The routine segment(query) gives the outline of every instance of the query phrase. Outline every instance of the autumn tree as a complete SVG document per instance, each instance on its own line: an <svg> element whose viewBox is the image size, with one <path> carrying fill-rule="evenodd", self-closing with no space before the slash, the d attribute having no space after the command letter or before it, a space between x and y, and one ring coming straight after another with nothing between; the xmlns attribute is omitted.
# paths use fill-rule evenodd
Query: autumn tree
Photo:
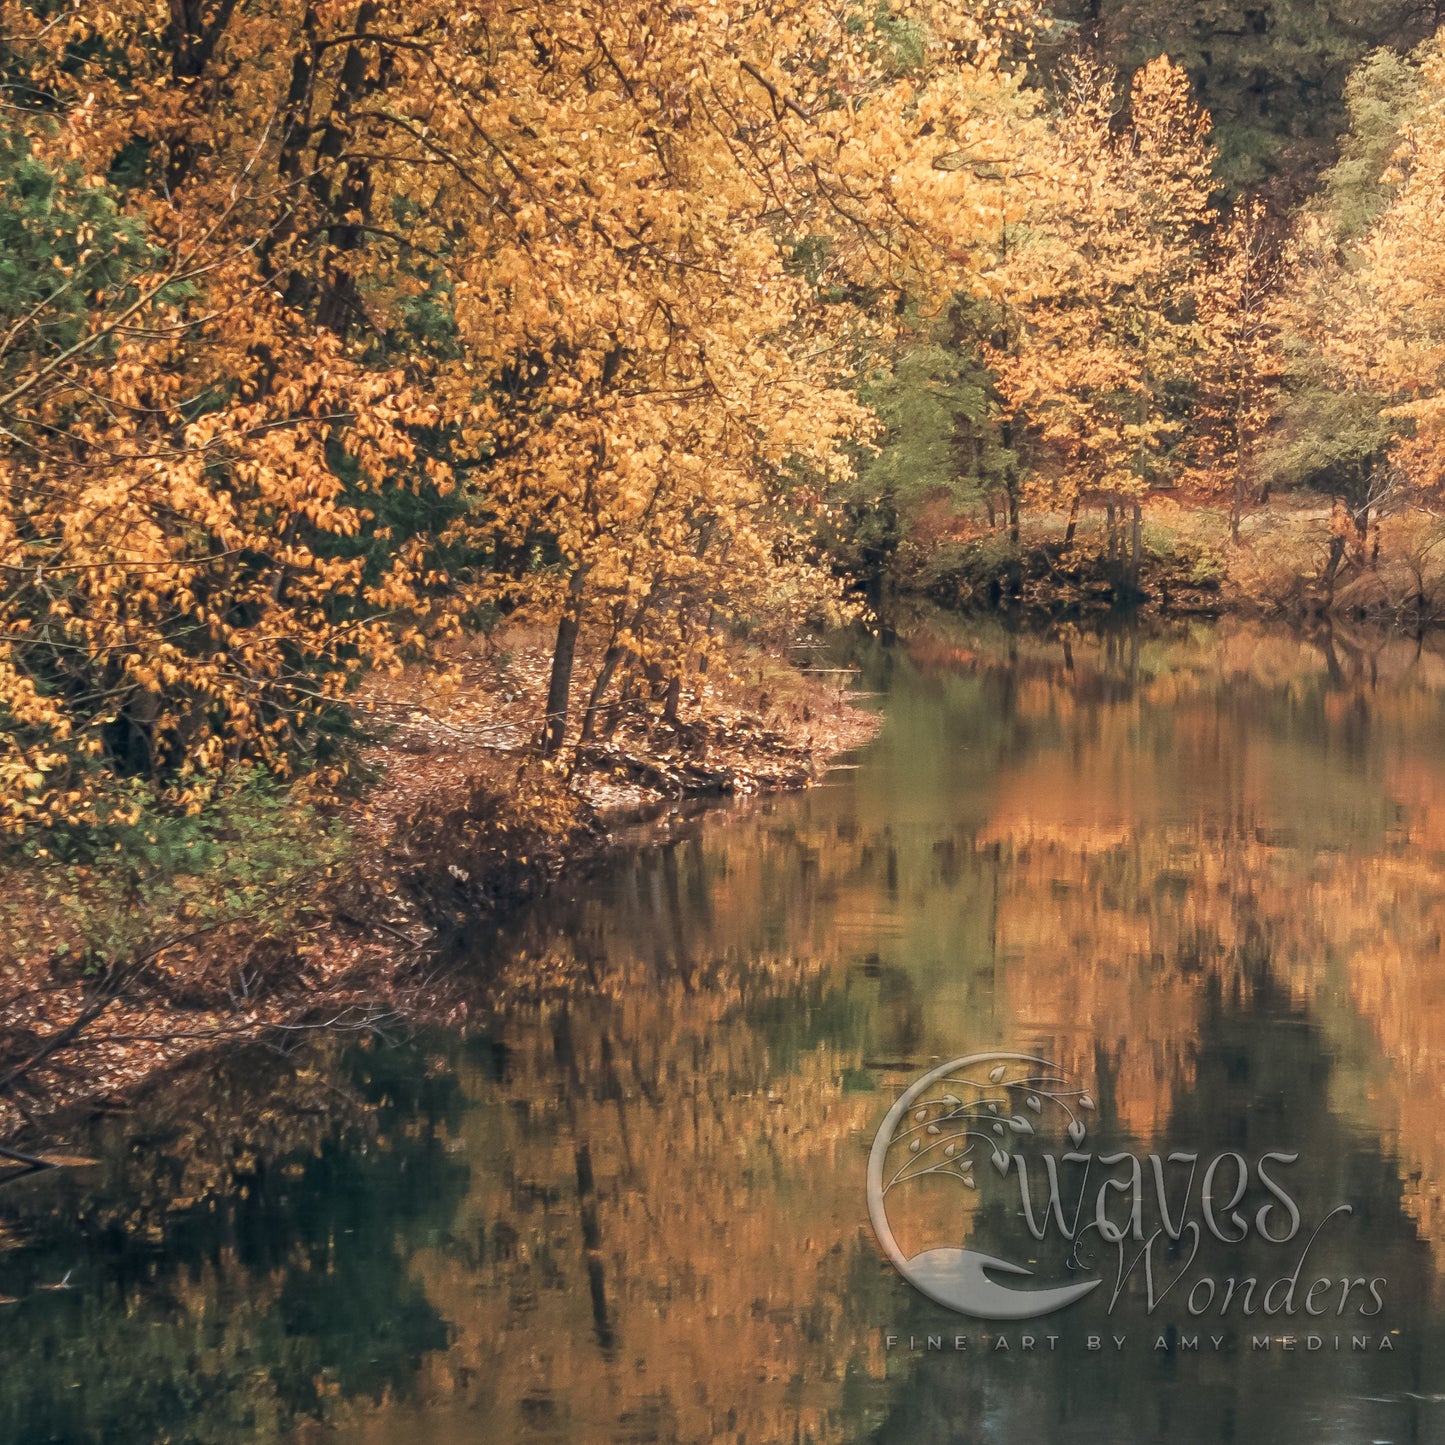
<svg viewBox="0 0 1445 1445"><path fill-rule="evenodd" d="M1283 273L1278 231L1264 202L1257 198L1239 201L1228 221L1215 235L1196 286L1201 356L1193 400L1186 480L1194 482L1206 497L1223 491L1229 497L1230 537L1238 542L1246 492L1260 480L1262 443L1271 421L1282 373L1276 310Z"/></svg>
<svg viewBox="0 0 1445 1445"><path fill-rule="evenodd" d="M1103 505L1118 580L1138 581L1142 497L1190 466L1239 475L1258 423L1260 261L1248 225L1214 238L1212 146L1183 69L1160 57L1139 70L1122 105L1105 71L1081 59L1055 110L1030 77L1042 21L1025 1L974 10L915 0L870 10L828 0L768 0L745 11L656 0L450 9L390 0L187 0L161 12L133 2L47 14L14 0L0 5L0 65L20 96L1 139L0 266L11 279L0 316L0 773L8 825L127 811L143 793L198 807L225 770L258 763L284 775L327 759L359 680L488 615L529 619L552 630L551 682L536 738L544 755L596 739L627 706L646 705L676 724L685 675L706 665L722 627L840 614L820 535L855 528L858 556L897 545L897 510L1001 492L1015 540L1022 502L1066 512L1068 546L1084 499Z"/></svg>
<svg viewBox="0 0 1445 1445"><path fill-rule="evenodd" d="M1130 89L1127 126L1116 127L1117 94L1111 79L1085 56L1073 68L1049 166L1049 187L1029 216L1004 271L1009 320L1005 337L991 349L1007 414L1026 434L1038 459L1030 490L1034 504L1068 510L1068 546L1082 499L1096 499L1107 508L1109 562L1136 583L1141 554L1141 501L1151 486L1170 480L1189 409L1189 389L1202 341L1195 292L1213 216L1208 117L1193 103L1185 73L1163 57L1140 71Z"/></svg>
<svg viewBox="0 0 1445 1445"><path fill-rule="evenodd" d="M858 366L904 304L940 309L961 289L986 285L998 207L973 161L1023 149L1038 108L1022 77L1034 21L1023 4L972 14L924 2L866 15L847 5L770 3L745 12L657 3L445 7L380 0L268 0L256 6L189 0L164 13L133 3L45 16L15 0L0 9L1 62L25 95L6 152L34 186L11 226L12 266L42 248L55 283L14 293L0 358L0 563L7 571L0 664L8 819L95 817L108 779L129 774L194 807L225 769L256 760L282 773L319 758L355 684L488 606L556 626L555 664L540 744L555 753L567 732L579 635L598 627L602 660L585 690L594 720L615 681L642 669L663 680L675 714L678 679L724 618L752 609L783 616L826 608L832 588L808 552L814 512L872 423L852 390Z"/></svg>
<svg viewBox="0 0 1445 1445"><path fill-rule="evenodd" d="M418 536L399 537L381 553L358 540L382 530L383 498L403 492L438 503L455 488L449 467L417 446L441 415L421 381L427 358L399 364L390 353L402 305L425 287L396 261L381 269L364 303L346 258L354 240L358 174L338 169L344 112L358 103L371 71L358 42L328 44L319 32L225 6L179 8L168 25L148 11L69 12L49 20L14 5L2 17L10 69L23 62L35 104L8 143L6 258L19 269L42 248L50 261L33 293L11 291L0 352L0 564L7 578L0 649L0 792L11 827L32 818L96 820L131 807L106 778L165 779L179 803L197 804L227 767L254 759L283 772L318 755L340 702L366 668L389 665L416 639L437 585ZM289 35L295 54L288 74L274 64L276 43Z"/></svg>
<svg viewBox="0 0 1445 1445"><path fill-rule="evenodd" d="M541 323L569 340L549 350L543 396L560 384L566 408L544 409L550 419L498 468L527 467L522 508L496 516L514 544L544 517L556 591L539 608L559 616L542 748L555 753L566 737L577 637L596 622L607 640L587 691L582 733L590 738L609 686L642 664L666 674L667 712L675 715L680 672L708 642L713 624L756 608L815 610L827 600L802 525L851 464L839 443L868 433L866 413L846 388L870 344L870 301L882 295L938 308L986 267L993 212L985 182L950 158L1020 149L1035 107L988 31L937 6L912 6L906 19L822 8L714 26L696 19L665 33L639 29L625 42L584 7L569 15L569 43L547 49L597 77L576 191L585 212L605 208L558 266L600 311L593 322L579 306ZM597 240L619 233L660 237L640 252ZM522 577L519 604L538 609L535 578ZM685 99L657 118L654 97L674 93ZM557 158L552 147L537 157L557 187ZM634 58L634 70L605 59L615 45ZM596 185L604 160L614 181Z"/></svg>
<svg viewBox="0 0 1445 1445"><path fill-rule="evenodd" d="M1362 239L1359 254L1359 312L1354 325L1328 342L1356 375L1391 401L1386 414L1403 432L1391 449L1391 460L1408 486L1434 499L1445 477L1445 226L1445 113L1445 41L1436 40L1420 56L1420 106L1401 130L1387 175L1395 194Z"/></svg>
<svg viewBox="0 0 1445 1445"><path fill-rule="evenodd" d="M1435 114L1445 81L1438 39L1410 57L1376 54L1353 76L1347 93L1353 126L1319 196L1297 219L1287 254L1289 274L1276 310L1284 369L1275 426L1264 462L1281 484L1310 487L1334 498L1346 524L1330 523L1327 576L1331 583L1347 556L1366 566L1377 560L1380 516L1392 508L1432 502L1440 479L1440 401L1445 321L1437 301L1445 260L1438 242L1440 159L1445 138Z"/></svg>

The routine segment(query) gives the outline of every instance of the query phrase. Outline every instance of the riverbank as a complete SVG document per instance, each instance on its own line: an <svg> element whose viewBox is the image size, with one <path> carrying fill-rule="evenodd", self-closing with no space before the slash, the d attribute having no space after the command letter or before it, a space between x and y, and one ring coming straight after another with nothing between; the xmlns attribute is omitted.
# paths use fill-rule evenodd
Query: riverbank
<svg viewBox="0 0 1445 1445"><path fill-rule="evenodd" d="M263 779L241 785L198 819L141 818L125 835L88 854L36 844L0 868L0 1139L37 1131L53 1110L120 1099L141 1080L209 1046L262 1037L281 1042L321 1028L377 1032L464 1009L471 981L438 970L438 962L545 890L565 871L606 850L621 829L655 820L697 799L807 787L836 755L866 742L876 721L849 696L854 678L814 639L734 644L686 689L673 723L657 699L640 697L584 748L573 734L559 757L543 762L534 747L545 702L553 633L514 627L458 642L440 666L375 681L356 699L361 738L338 752L327 801L313 800L307 779L284 791ZM1129 608L1171 615L1374 619L1415 629L1445 617L1445 546L1422 514L1355 519L1315 498L1290 497L1245 509L1236 543L1221 509L1156 494L1143 507L1137 574L1129 575L1099 512L1027 514L1016 545L1004 530L953 524L900 558L907 588L952 606L1065 617ZM596 677L598 661L584 636L575 676ZM580 682L570 705L574 720L586 710Z"/></svg>
<svg viewBox="0 0 1445 1445"><path fill-rule="evenodd" d="M816 640L773 651L738 643L684 693L675 726L638 712L621 719L608 740L542 762L532 746L546 686L547 637L516 628L458 644L441 670L414 670L363 692L356 711L368 739L345 762L353 779L340 804L312 805L304 782L285 794L242 788L214 816L142 827L123 858L103 853L80 861L40 846L12 858L0 874L0 905L8 941L0 947L0 1140L43 1140L47 1120L62 1112L116 1106L145 1081L206 1049L263 1038L278 1047L320 1029L371 1034L457 1017L477 991L475 978L437 964L456 944L492 929L568 871L605 852L621 830L656 823L690 801L807 787L837 755L869 740L878 719L857 704L852 670L827 664Z"/></svg>
<svg viewBox="0 0 1445 1445"><path fill-rule="evenodd" d="M1234 538L1227 510L1186 496L1157 494L1144 501L1136 548L1132 528L1117 522L1112 534L1100 509L1029 513L1013 539L1007 527L962 523L925 536L922 546L900 549L897 578L903 590L921 593L944 607L970 609L1010 608L1054 617L1129 608L1179 616L1248 616L1298 622L1333 617L1415 628L1445 621L1445 531L1435 518L1416 510L1382 517L1367 510L1355 513L1316 494L1291 494L1246 508Z"/></svg>

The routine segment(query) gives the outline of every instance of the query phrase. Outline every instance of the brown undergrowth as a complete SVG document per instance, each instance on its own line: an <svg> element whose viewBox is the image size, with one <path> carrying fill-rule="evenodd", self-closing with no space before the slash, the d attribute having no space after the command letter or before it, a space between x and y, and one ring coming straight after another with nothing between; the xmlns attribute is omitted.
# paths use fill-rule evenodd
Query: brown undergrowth
<svg viewBox="0 0 1445 1445"><path fill-rule="evenodd" d="M610 738L543 762L533 746L548 662L545 636L517 629L458 646L444 674L414 672L376 685L358 701L371 740L352 759L360 783L345 804L323 811L305 805L304 789L245 803L173 846L195 850L196 865L123 869L104 851L79 863L57 848L35 847L0 870L0 1139L38 1149L57 1113L121 1103L141 1082L203 1049L259 1040L281 1049L321 1029L379 1036L422 1020L442 1023L466 1013L482 982L472 969L443 964L457 938L486 930L545 889L565 867L606 850L617 828L668 811L685 799L806 787L836 754L868 740L876 717L856 705L851 672L807 665L812 650L785 656L739 646L690 689L675 725L663 725L642 705L622 719Z"/></svg>

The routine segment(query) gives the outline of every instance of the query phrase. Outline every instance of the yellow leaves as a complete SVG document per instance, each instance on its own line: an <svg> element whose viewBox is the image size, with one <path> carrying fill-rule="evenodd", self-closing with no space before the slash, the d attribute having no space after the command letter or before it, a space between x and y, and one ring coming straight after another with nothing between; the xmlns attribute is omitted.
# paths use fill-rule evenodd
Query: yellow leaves
<svg viewBox="0 0 1445 1445"><path fill-rule="evenodd" d="M129 144L195 161L178 183L134 199L158 255L155 294L22 420L37 435L65 434L72 453L0 455L0 562L31 546L64 588L24 587L0 620L16 642L0 658L0 706L39 729L41 742L72 762L124 746L158 772L199 777L231 761L257 757L283 769L327 698L342 698L365 666L390 667L483 599L554 617L564 595L558 567L590 568L585 609L652 610L628 632L639 644L683 648L684 622L727 608L767 615L827 603L833 584L799 560L820 475L846 475L849 443L870 433L847 371L870 338L855 310L819 296L889 287L939 309L959 291L995 288L1000 237L1043 185L1032 173L1047 132L1032 95L999 58L1034 26L1027 8L910 4L924 58L895 65L881 29L823 5L700 6L663 26L650 5L522 4L482 13L380 0L373 33L405 33L426 51L377 42L355 95L342 74L355 7L328 0L309 9L316 35L271 0L226 11L224 88L208 73L175 83L164 6L118 0L44 34L27 24L16 31L59 98L67 139L97 173ZM277 125L296 66L312 67L304 124ZM824 277L805 281L792 253L801 237L825 242ZM126 46L124 80L69 50ZM930 158L944 151L986 161L939 171ZM111 295L97 302L97 333L116 313ZM477 576L493 554L510 559L496 576ZM187 279L161 297L168 268ZM96 694L90 710L56 700Z"/></svg>
<svg viewBox="0 0 1445 1445"><path fill-rule="evenodd" d="M24 452L0 472L0 564L26 558L26 581L0 604L0 629L13 638L0 658L0 709L30 735L6 734L0 760L21 796L8 798L10 818L85 817L99 775L83 761L104 758L117 729L144 730L146 752L157 772L202 776L193 786L204 793L224 763L254 757L283 768L292 733L314 715L306 669L330 667L318 693L342 697L356 654L387 663L398 644L389 624L360 612L361 559L326 555L332 540L359 535L370 513L347 500L327 450L329 430L306 419L314 414L365 416L355 450L373 481L406 482L416 448L404 429L415 410L398 372L370 378L354 364L315 348L313 328L262 295L250 303L258 329L280 345L269 392L218 407L160 446L146 431L171 383L160 367L179 354L173 339L127 343L127 361L86 375L94 425L78 414L70 453ZM225 354L201 339L183 351L194 380L221 381ZM219 294L255 264L242 250L212 273ZM55 678L85 680L92 706L70 712ZM385 606L403 611L421 601L399 576L389 581ZM427 475L446 480L448 469L437 465ZM101 444L87 456L85 436Z"/></svg>
<svg viewBox="0 0 1445 1445"><path fill-rule="evenodd" d="M1178 423L1169 417L1170 389L1194 381L1204 334L1191 314L1204 263L1203 239L1212 222L1207 118L1193 105L1184 73L1162 58L1141 71L1132 89L1129 127L1117 130L1112 82L1091 61L1079 60L1067 77L1070 105L1056 128L1059 145L1047 155L1017 211L1026 238L1011 249L994 282L1008 336L993 351L1008 411L1033 428L1046 453L1047 472L1072 497L1083 487L1133 497L1164 471Z"/></svg>

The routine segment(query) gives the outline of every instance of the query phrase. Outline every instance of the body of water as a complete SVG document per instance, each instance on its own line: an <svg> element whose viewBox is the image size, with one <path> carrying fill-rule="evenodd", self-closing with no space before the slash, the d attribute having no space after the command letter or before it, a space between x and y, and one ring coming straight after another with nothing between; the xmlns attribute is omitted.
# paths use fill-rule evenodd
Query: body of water
<svg viewBox="0 0 1445 1445"><path fill-rule="evenodd" d="M0 1441L355 1441L378 1445L502 1442L1108 1442L1445 1442L1445 644L1230 625L1017 634L997 624L926 618L902 641L856 654L884 721L877 742L811 792L718 807L574 880L458 967L502 971L500 990L453 1028L389 1043L336 1039L284 1060L263 1051L207 1061L77 1142L102 1161L0 1189ZM1034 1270L1026 1286L1100 1280L1082 1301L1043 1319L1004 1322L957 1315L924 1297L884 1257L870 1225L865 1180L873 1137L900 1090L941 1062L1002 1051L1047 1060L1046 1085L982 1130L1009 1139L1003 1163L897 1185L898 1237L975 1248ZM1167 1176L1178 1216L1221 1228L1169 1233L1119 1281L1121 1251L1104 1237L1035 1239L1022 1213L1013 1143L1041 1181L1043 1152L1069 1148L1049 1108L1065 1085L1092 1106L1075 1143L1119 1178ZM1277 1193L1258 1175L1272 1155Z"/></svg>

